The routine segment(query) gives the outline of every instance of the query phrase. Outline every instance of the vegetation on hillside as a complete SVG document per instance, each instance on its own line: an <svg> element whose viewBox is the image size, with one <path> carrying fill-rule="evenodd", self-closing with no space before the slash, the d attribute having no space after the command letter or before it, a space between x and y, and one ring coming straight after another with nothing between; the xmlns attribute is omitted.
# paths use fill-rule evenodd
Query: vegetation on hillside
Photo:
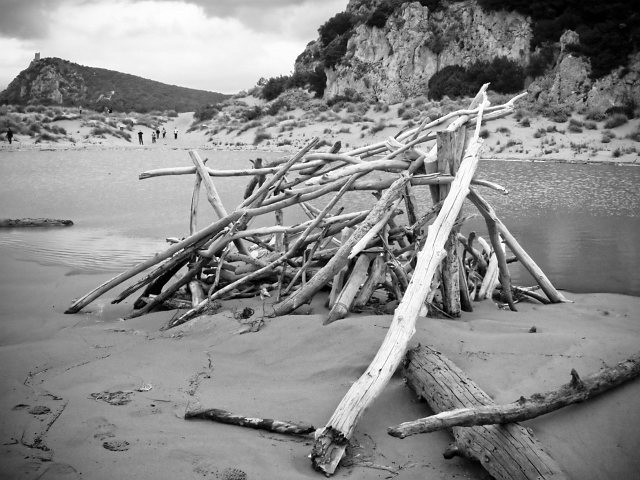
<svg viewBox="0 0 640 480"><path fill-rule="evenodd" d="M57 58L46 58L39 61L35 61L15 78L4 92L0 93L0 104L24 105L29 104L60 104L53 99L55 92L49 90L42 95L35 91L33 82L42 76L57 79L57 90L62 94L62 106L72 106L103 110L107 108L123 112L133 111L144 113L156 110L174 110L178 112L194 111L200 106L219 102L231 96L229 95L169 85L132 75L104 69L83 66Z"/></svg>
<svg viewBox="0 0 640 480"><path fill-rule="evenodd" d="M80 143L92 139L106 139L108 135L131 141L133 130L143 127L154 129L166 122L173 116L177 115L174 111L158 112L143 114L135 112L126 113L115 113L107 115L91 110L81 110L75 107L61 107L48 105L0 105L0 134L3 140L8 129L12 130L17 142L20 136L28 136L36 143L49 142L53 143L62 142ZM71 132L66 130L64 121L80 120L80 127L85 127L83 135L78 131Z"/></svg>
<svg viewBox="0 0 640 480"><path fill-rule="evenodd" d="M447 66L432 76L428 83L428 98L435 100L439 100L446 96L455 98L463 96L473 96L483 84L490 83L492 90L498 93L512 93L520 91L524 88L525 73L523 67L516 62L503 57L497 57L490 61L477 61L466 68L457 65Z"/></svg>

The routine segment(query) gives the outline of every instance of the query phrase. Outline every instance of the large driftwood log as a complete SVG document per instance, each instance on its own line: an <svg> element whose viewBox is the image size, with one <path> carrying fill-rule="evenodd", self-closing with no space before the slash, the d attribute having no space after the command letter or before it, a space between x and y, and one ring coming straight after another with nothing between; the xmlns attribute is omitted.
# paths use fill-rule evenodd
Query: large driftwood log
<svg viewBox="0 0 640 480"><path fill-rule="evenodd" d="M231 413L227 411L219 409L199 409L185 412L184 419L205 419L221 423L235 425L254 429L258 429L283 434L306 435L316 430L312 425L300 424L270 419L248 417Z"/></svg>
<svg viewBox="0 0 640 480"><path fill-rule="evenodd" d="M566 478L560 468L544 449L536 437L525 428L517 424L511 423L503 425L492 425L469 427L453 427L455 446L449 448L445 455L446 459L458 454L477 461L496 479L515 480L541 480L552 479L557 480ZM410 388L426 400L433 411L437 413L463 407L477 407L493 404L493 400L454 364L439 352L425 346L420 346L407 352L405 367L405 377Z"/></svg>
<svg viewBox="0 0 640 480"><path fill-rule="evenodd" d="M521 397L515 402L504 405L492 404L451 410L410 422L405 423L389 428L389 434L401 438L420 433L428 433L447 428L512 423L528 420L560 409L572 404L584 402L640 375L640 351L629 358L612 367L608 367L580 379L574 368L571 372L572 381L554 390L543 393L537 393L528 398Z"/></svg>
<svg viewBox="0 0 640 480"><path fill-rule="evenodd" d="M324 428L316 433L316 439L311 455L312 463L315 468L329 475L334 473L342 457L359 419L382 391L397 368L404 354L408 342L415 332L415 322L430 288L431 282L439 265L445 254L444 245L454 224L469 190L469 185L478 164L482 141L476 138L469 148L462 162L450 191L437 218L431 226L424 246L418 258L417 266L407 290L396 311L388 332L377 354L363 375L353 384Z"/></svg>
<svg viewBox="0 0 640 480"><path fill-rule="evenodd" d="M71 220L67 220L44 218L24 218L20 219L0 219L0 227L33 227L66 226L72 226L73 222Z"/></svg>

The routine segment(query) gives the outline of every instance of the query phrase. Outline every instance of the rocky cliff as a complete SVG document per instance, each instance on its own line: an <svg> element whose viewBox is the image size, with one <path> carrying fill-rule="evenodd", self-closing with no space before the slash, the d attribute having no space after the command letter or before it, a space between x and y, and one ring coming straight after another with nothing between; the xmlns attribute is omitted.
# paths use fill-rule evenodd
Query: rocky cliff
<svg viewBox="0 0 640 480"><path fill-rule="evenodd" d="M325 68L327 83L324 95L327 99L353 89L366 97L388 103L394 103L427 93L429 79L445 67L455 65L466 67L477 60L490 61L496 57L505 57L527 67L531 58L532 20L518 12L484 11L475 0L431 2L406 2L395 8L385 21L373 26L361 19L370 18L381 1L350 0L346 12L361 20L350 35L344 56L333 68ZM555 47L555 57L546 74L531 84L532 98L547 102L578 102L588 107L618 104L625 98L636 98L640 104L640 55L631 58L628 67L620 68L597 80L589 79L590 68L588 58L571 54L565 47L569 44L578 43L577 34L570 32ZM309 71L318 65L323 42L319 40L310 43L295 63L295 71ZM426 5L437 5L433 9Z"/></svg>
<svg viewBox="0 0 640 480"><path fill-rule="evenodd" d="M572 52L569 47L579 42L578 33L571 31L567 31L562 36L559 43L560 52L552 69L545 75L534 80L529 86L530 99L539 103L562 104L570 104L577 108L596 109L604 110L613 106L623 106L633 104L640 105L640 53L631 56L627 66L618 68L609 74L596 80L589 79L591 68L589 60Z"/></svg>
<svg viewBox="0 0 640 480"><path fill-rule="evenodd" d="M327 70L327 86L324 95L329 97L342 93L348 88L353 88L368 97L393 104L407 98L426 94L428 79L439 70L450 65L466 66L477 60L490 60L497 56L503 56L525 65L529 60L530 25L526 18L518 13L504 12L484 12L474 0L454 2L444 9L433 11L417 2L403 4L389 17L383 28L371 27L364 23L356 27L355 32L348 41L347 52L342 63L335 68ZM302 55L296 68L305 68L304 61L314 57L313 50L317 45L313 43L306 48L311 52ZM359 15L364 15L362 3L352 0L346 10Z"/></svg>

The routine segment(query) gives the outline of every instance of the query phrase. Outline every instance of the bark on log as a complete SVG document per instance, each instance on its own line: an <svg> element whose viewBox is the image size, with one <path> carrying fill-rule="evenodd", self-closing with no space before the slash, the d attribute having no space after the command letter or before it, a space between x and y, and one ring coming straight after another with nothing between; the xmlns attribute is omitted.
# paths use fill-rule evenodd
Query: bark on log
<svg viewBox="0 0 640 480"><path fill-rule="evenodd" d="M476 296L476 300L483 300L487 298L491 298L491 295L494 289L496 281L497 281L499 272L498 267L498 258L496 252L497 251L493 251L490 258L488 267L480 288Z"/></svg>
<svg viewBox="0 0 640 480"><path fill-rule="evenodd" d="M517 424L510 423L503 425L492 425L469 427L456 427L452 428L456 447L452 450L468 458L479 461L486 470L496 479L515 480L565 479L565 475L557 464L544 449L536 437L525 428ZM494 404L493 400L454 364L440 353L426 346L421 346L408 352L405 367L405 377L409 386L427 401L432 410L437 413L463 407L477 407Z"/></svg>
<svg viewBox="0 0 640 480"><path fill-rule="evenodd" d="M333 474L344 453L348 442L360 418L385 387L402 359L408 342L415 332L415 323L428 292L435 272L445 254L444 245L447 239L469 190L469 185L477 166L482 143L481 139L474 139L467 152L454 181L450 193L447 197L439 214L429 231L425 244L418 258L418 263L408 288L395 312L390 328L378 352L366 371L353 385L343 399L323 430L317 432L311 456L313 466L327 475Z"/></svg>
<svg viewBox="0 0 640 480"><path fill-rule="evenodd" d="M457 246L457 236L459 228L453 227L445 246L446 256L442 265L442 280L441 287L444 313L452 317L459 317L461 312L459 269ZM442 174L449 174L454 175L459 167L463 151L466 135L466 129L461 125L458 129L437 132L437 154L438 172ZM450 185L442 185L438 187L439 193L439 201L444 201L450 189Z"/></svg>
<svg viewBox="0 0 640 480"><path fill-rule="evenodd" d="M135 310L125 317L123 319L125 320L135 318L143 315L149 312L161 304L179 290L184 285L186 285L200 273L202 269L210 260L202 258L189 268L187 273L172 284L159 294L151 299L146 305L139 309Z"/></svg>
<svg viewBox="0 0 640 480"><path fill-rule="evenodd" d="M467 312L473 312L473 309L469 293L466 273L464 264L461 257L458 257L459 269L458 273L459 273L460 296L461 310Z"/></svg>
<svg viewBox="0 0 640 480"><path fill-rule="evenodd" d="M389 434L401 438L420 433L428 433L447 428L511 423L529 420L576 403L584 402L640 375L640 351L629 358L613 366L602 369L579 380L574 368L571 372L572 380L557 389L542 393L537 393L528 398L521 397L513 403L502 405L494 404L446 411L414 421L405 423L389 428Z"/></svg>
<svg viewBox="0 0 640 480"><path fill-rule="evenodd" d="M73 224L72 220L67 220L44 218L24 218L20 219L0 219L0 227L14 228L15 227L38 227L61 226L72 226Z"/></svg>
<svg viewBox="0 0 640 480"><path fill-rule="evenodd" d="M332 287L328 299L328 308L332 309L339 295L343 288L345 279L348 272L348 264L345 264L333 277L332 283ZM341 233L341 244L345 244L350 236L352 235L354 230L350 228L344 228Z"/></svg>
<svg viewBox="0 0 640 480"><path fill-rule="evenodd" d="M371 254L361 254L358 258L350 276L348 280L334 304L329 314L322 325L327 325L345 317L351 308L355 299L355 297L361 285L365 280L369 266L373 258Z"/></svg>
<svg viewBox="0 0 640 480"><path fill-rule="evenodd" d="M226 424L235 425L254 429L258 429L283 434L306 435L316 430L312 425L295 423L270 419L248 417L231 413L227 411L219 409L199 409L185 412L184 419L204 419Z"/></svg>
<svg viewBox="0 0 640 480"><path fill-rule="evenodd" d="M386 268L387 268L385 260L383 255L376 255L370 268L369 274L362 288L353 304L353 308L362 307L367 304L377 286L385 281Z"/></svg>
<svg viewBox="0 0 640 480"><path fill-rule="evenodd" d="M189 234L192 235L197 232L197 216L199 203L200 191L202 180L200 173L196 172L196 178L194 182L190 212L190 227Z"/></svg>
<svg viewBox="0 0 640 480"><path fill-rule="evenodd" d="M512 235L506 227L500 220L491 206L472 188L470 190L469 199L478 209L482 215L490 217L495 223L497 230L503 237L505 242L512 252L529 272L540 286L547 297L552 303L571 302L555 289L547 277Z"/></svg>
<svg viewBox="0 0 640 480"><path fill-rule="evenodd" d="M193 280L189 282L188 286L191 293L192 299L192 307L195 306L204 300L205 296L203 289L199 281Z"/></svg>
<svg viewBox="0 0 640 480"><path fill-rule="evenodd" d="M144 307L148 302L143 300L144 297L148 297L152 295L157 295L161 293L163 288L166 284L187 262L189 258L185 258L181 261L176 263L170 268L165 271L165 272L150 283L133 305L134 309L139 309ZM116 303L114 300L112 303Z"/></svg>

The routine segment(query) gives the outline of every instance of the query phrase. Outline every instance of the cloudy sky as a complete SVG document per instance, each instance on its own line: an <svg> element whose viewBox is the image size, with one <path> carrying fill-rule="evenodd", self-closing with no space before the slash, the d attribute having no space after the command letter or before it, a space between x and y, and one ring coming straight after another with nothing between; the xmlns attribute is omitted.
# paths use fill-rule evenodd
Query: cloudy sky
<svg viewBox="0 0 640 480"><path fill-rule="evenodd" d="M83 65L119 71L174 85L225 93L234 93L254 86L259 78L290 74L296 58L310 40L317 39L317 28L338 12L343 12L349 0L0 0L0 92L22 71L27 68L35 53L40 52L42 57L57 57Z"/></svg>

